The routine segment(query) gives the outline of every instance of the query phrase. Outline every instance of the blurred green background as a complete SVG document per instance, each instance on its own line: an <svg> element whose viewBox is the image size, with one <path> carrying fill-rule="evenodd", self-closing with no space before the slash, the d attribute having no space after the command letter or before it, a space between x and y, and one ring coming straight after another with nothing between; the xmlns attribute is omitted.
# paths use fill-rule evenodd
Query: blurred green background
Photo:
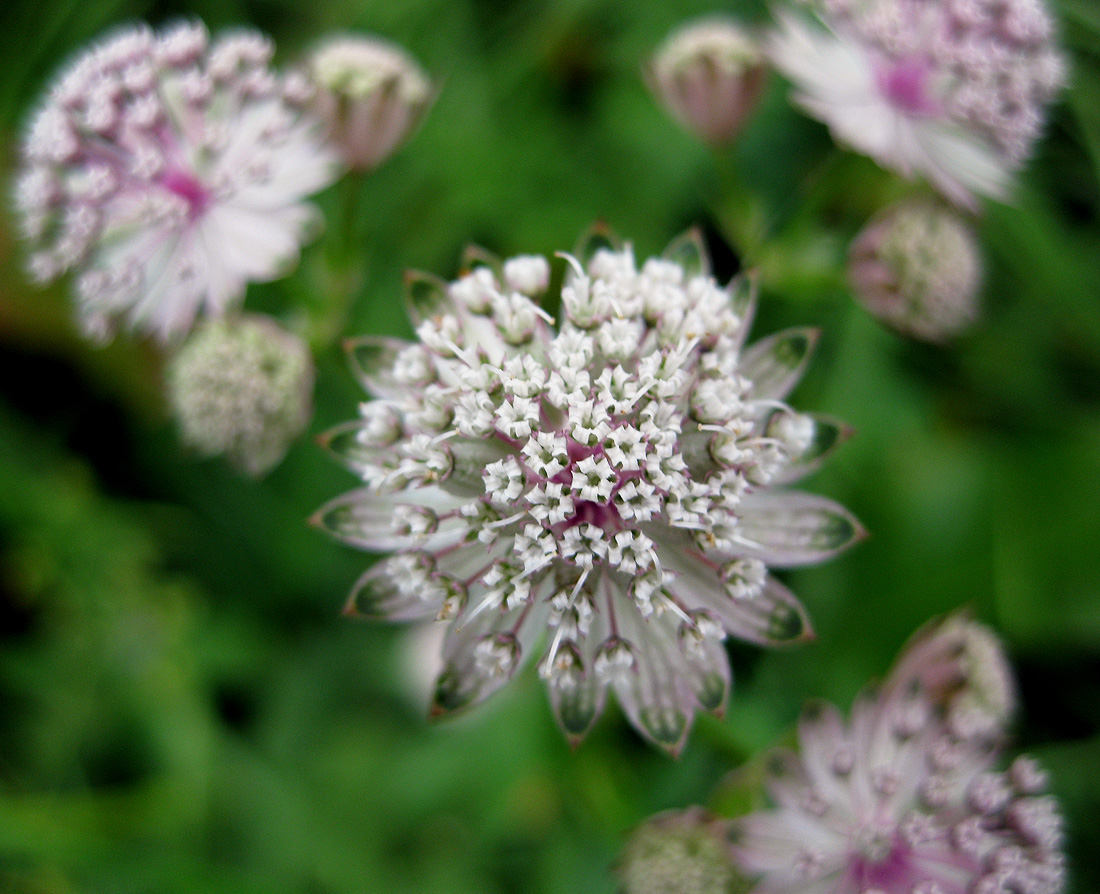
<svg viewBox="0 0 1100 894"><path fill-rule="evenodd" d="M202 0L186 3L11 0L0 13L0 145L10 172L21 124L55 67L103 29L120 22L200 16L212 29L250 23L272 34L286 63L331 29L360 28L402 42L443 85L437 102L413 141L357 189L365 280L355 287L350 333L410 333L399 296L406 266L453 277L464 245L473 241L501 254L568 249L593 221L605 220L647 257L691 224L704 225L721 278L736 272L737 259L720 237L723 187L732 170L779 215L789 215L813 191L827 226L781 256L758 315L757 335L788 325L821 326L822 344L794 405L849 420L857 434L808 486L853 508L872 537L837 561L787 577L814 617L817 642L774 654L732 645L736 689L726 720L702 717L678 762L643 744L613 709L574 754L554 726L542 687L531 668L483 708L442 726L429 724L407 629L347 622L338 610L367 559L307 527L306 516L354 482L305 437L267 480L256 483L181 449L164 407L158 349L128 336L96 349L77 336L63 287L39 292L24 284L8 209L0 227L0 892L35 892L383 892L593 894L615 890L610 868L627 831L653 811L705 802L725 774L789 729L805 699L824 696L845 706L930 616L964 605L1001 632L1017 669L1023 704L1014 736L1048 766L1068 817L1073 893L1100 891L1100 9L1094 0L1057 0L1056 9L1072 60L1071 79L1012 205L989 205L979 225L988 267L983 323L948 349L913 345L879 328L811 258L832 258L896 187L866 160L834 156L826 129L792 111L777 77L738 146L716 158L667 119L644 90L640 64L673 26L690 16L723 10L758 20L762 5L614 0L407 0L399 3ZM284 312L335 287L323 237L288 281L249 290L248 306ZM360 396L336 347L320 357L314 434L352 416ZM331 223L350 188L339 184L319 199Z"/></svg>

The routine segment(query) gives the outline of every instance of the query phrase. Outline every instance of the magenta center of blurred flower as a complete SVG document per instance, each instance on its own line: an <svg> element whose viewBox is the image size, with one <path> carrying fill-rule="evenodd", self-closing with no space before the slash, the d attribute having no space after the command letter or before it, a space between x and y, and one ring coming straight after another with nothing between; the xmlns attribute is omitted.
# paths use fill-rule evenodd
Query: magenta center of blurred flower
<svg viewBox="0 0 1100 894"><path fill-rule="evenodd" d="M209 192L203 184L193 175L187 172L178 170L169 170L161 177L159 182L162 187L187 202L189 218L193 220L201 215L206 208L211 197Z"/></svg>
<svg viewBox="0 0 1100 894"><path fill-rule="evenodd" d="M910 58L897 61L880 70L878 77L880 88L889 102L906 113L922 115L934 114L937 109L936 104L928 89L928 83L931 71L926 61L918 58Z"/></svg>
<svg viewBox="0 0 1100 894"><path fill-rule="evenodd" d="M912 850L907 844L895 838L885 856L877 858L862 851L854 852L849 867L849 876L858 890L872 890L877 889L887 892L903 891L908 892L918 880L911 860Z"/></svg>

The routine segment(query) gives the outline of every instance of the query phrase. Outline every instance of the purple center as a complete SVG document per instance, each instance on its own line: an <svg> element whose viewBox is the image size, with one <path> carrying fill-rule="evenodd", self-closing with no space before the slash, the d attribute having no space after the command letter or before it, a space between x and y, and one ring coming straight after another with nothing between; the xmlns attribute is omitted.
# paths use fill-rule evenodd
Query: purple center
<svg viewBox="0 0 1100 894"><path fill-rule="evenodd" d="M195 176L188 172L177 170L169 170L162 175L159 181L160 186L187 202L188 206L189 218L193 220L199 217L205 210L211 196L206 188Z"/></svg>
<svg viewBox="0 0 1100 894"><path fill-rule="evenodd" d="M895 840L888 854L881 859L875 860L860 852L853 853L849 867L849 878L855 883L857 890L878 889L888 892L903 891L908 892L918 880L911 860L912 850L901 841Z"/></svg>
<svg viewBox="0 0 1100 894"><path fill-rule="evenodd" d="M927 62L918 58L910 58L897 61L880 70L878 77L880 89L888 101L897 108L907 113L919 115L935 114L937 110L936 104L927 87L931 70Z"/></svg>

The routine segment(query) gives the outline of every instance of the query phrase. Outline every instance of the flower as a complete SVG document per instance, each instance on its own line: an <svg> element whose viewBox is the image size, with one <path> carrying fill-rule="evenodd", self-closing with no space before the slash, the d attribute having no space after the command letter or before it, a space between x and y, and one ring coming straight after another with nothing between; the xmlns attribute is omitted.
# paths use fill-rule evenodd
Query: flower
<svg viewBox="0 0 1100 894"><path fill-rule="evenodd" d="M633 833L619 860L618 873L624 894L725 894L741 890L741 880L735 868L726 835L726 823L711 816L699 808L690 808L683 811L670 811L651 818Z"/></svg>
<svg viewBox="0 0 1100 894"><path fill-rule="evenodd" d="M348 604L349 613L402 620L437 618L451 620L432 709L438 715L482 700L505 682L525 659L538 655L554 712L567 735L578 741L599 715L611 687L636 729L674 752L684 743L695 709L723 710L731 676L722 641L727 634L770 646L809 636L804 608L767 570L819 562L859 539L863 530L846 510L823 497L777 488L813 470L846 432L833 420L794 411L783 401L803 372L816 333L791 329L744 348L753 302L746 279L721 289L708 274L699 240L685 237L637 270L631 248L605 247L565 258L559 327L536 299L550 304L551 264L536 255L476 267L450 285L423 274L409 274L409 304L419 342L367 337L350 344L359 378L374 398L360 405L360 418L331 432L325 442L365 483L321 509L314 520L342 540L363 549L395 552L361 577Z"/></svg>
<svg viewBox="0 0 1100 894"><path fill-rule="evenodd" d="M308 61L309 77L317 89L316 106L318 113L328 124L332 141L351 170L372 170L388 157L416 126L434 98L434 91L427 77L414 60L399 47L377 38L347 34L328 38L315 49Z"/></svg>
<svg viewBox="0 0 1100 894"><path fill-rule="evenodd" d="M875 317L901 333L929 341L943 341L959 333L976 319L978 312L977 299L982 277L982 266L977 238L970 227L953 211L936 203L923 200L911 200L886 209L862 230L851 246L848 266L849 280L856 296Z"/></svg>
<svg viewBox="0 0 1100 894"><path fill-rule="evenodd" d="M168 371L168 397L185 442L207 456L224 455L236 466L252 476L262 476L282 459L290 442L302 432L310 419L313 384L313 364L308 348L299 338L284 330L269 318L258 314L207 321L200 325L172 358Z"/></svg>
<svg viewBox="0 0 1100 894"><path fill-rule="evenodd" d="M210 41L201 23L183 23L155 32L143 25L119 32L81 54L56 82L31 122L21 148L23 168L15 188L15 204L32 251L28 272L43 284L74 270L79 319L88 335L107 338L121 318L131 328L155 333L164 340L189 330L200 310L216 316L241 300L247 282L277 279L292 264L316 214L301 199L329 184L338 172L334 158L320 143L319 125L290 100L291 86L269 68L273 45L258 32L240 31Z"/></svg>
<svg viewBox="0 0 1100 894"><path fill-rule="evenodd" d="M997 770L1003 726L961 724L940 683L951 664L939 647L974 635L1000 653L992 634L974 623L957 617L916 637L881 690L858 698L848 724L831 705L817 704L805 710L798 729L799 752L775 751L770 762L770 792L777 806L735 820L736 858L744 873L759 877L752 894L1060 894L1065 878L1060 811L1055 800L1044 792L1047 777L1032 759L1020 756L1004 771ZM980 674L956 681L954 700L976 694Z"/></svg>
<svg viewBox="0 0 1100 894"><path fill-rule="evenodd" d="M1039 0L815 0L816 22L785 10L778 13L779 27L768 44L772 61L799 89L795 99L808 113L828 124L835 138L905 176L923 175L952 202L972 207L975 194L1004 198L1012 175L1027 158L1044 122L1045 108L1064 79L1064 61L1053 43L1053 23Z"/></svg>
<svg viewBox="0 0 1100 894"><path fill-rule="evenodd" d="M764 84L767 69L764 54L753 38L739 24L724 18L705 18L681 27L670 35L656 53L646 72L651 91L683 127L709 144L720 145L732 140L756 105Z"/></svg>

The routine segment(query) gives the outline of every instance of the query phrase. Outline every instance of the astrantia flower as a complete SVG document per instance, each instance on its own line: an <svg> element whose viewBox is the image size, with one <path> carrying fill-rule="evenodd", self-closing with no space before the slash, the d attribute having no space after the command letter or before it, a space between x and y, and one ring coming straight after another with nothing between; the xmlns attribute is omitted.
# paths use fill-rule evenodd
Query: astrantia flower
<svg viewBox="0 0 1100 894"><path fill-rule="evenodd" d="M480 265L451 285L420 275L409 276L410 308L420 341L366 338L351 346L362 382L375 399L361 405L360 419L331 433L329 444L361 477L365 485L322 508L317 520L338 537L361 548L396 553L369 570L352 593L349 612L404 620L438 618L450 622L433 710L443 713L479 701L503 684L525 659L536 657L560 725L575 739L587 732L612 687L634 726L671 750L681 746L696 708L721 711L729 688L729 669L722 641L727 634L768 645L805 638L810 630L802 607L767 569L819 562L854 541L862 529L843 508L821 497L776 488L809 472L844 434L836 422L792 410L783 401L803 371L815 333L795 329L744 347L753 304L744 280L721 289L705 272L700 245L683 238L664 259L650 259L639 271L629 248L595 250L586 265L567 255L558 328L539 300L546 297L552 271L545 257L521 256L496 267Z"/></svg>
<svg viewBox="0 0 1100 894"><path fill-rule="evenodd" d="M202 25L186 23L155 32L144 25L123 31L84 52L56 82L29 127L22 146L23 169L16 186L15 203L32 250L28 266L33 279L45 284L73 270L80 322L89 334L105 338L120 320L133 329L153 332L163 339L189 329L199 311L217 315L241 299L247 282L277 279L293 263L315 213L302 199L330 183L338 170L334 156L321 146L320 125L290 101L286 83L269 68L273 47L264 36L244 30L210 41Z"/></svg>
<svg viewBox="0 0 1100 894"><path fill-rule="evenodd" d="M259 477L281 461L291 441L303 431L312 413L313 363L305 342L279 327L272 319L260 315L232 316L205 322L196 329L169 363L167 379L169 401L185 442L207 456L223 455L242 471Z"/></svg>
<svg viewBox="0 0 1100 894"><path fill-rule="evenodd" d="M308 74L316 89L315 103L319 114L326 122L332 142L352 170L371 170L386 159L416 126L431 103L434 92L430 81L414 60L399 47L377 38L348 34L328 38L315 49L308 61Z"/></svg>
<svg viewBox="0 0 1100 894"><path fill-rule="evenodd" d="M1004 729L961 723L936 680L952 663L930 646L935 632L918 639L879 693L860 697L847 724L831 705L816 705L806 711L799 726L799 752L781 751L772 756L769 788L777 807L736 820L738 861L746 873L759 877L752 894L1060 894L1065 876L1060 812L1054 798L1044 794L1046 775L1027 757L1018 758L1004 771L998 771L998 744ZM915 674L915 663L926 659L930 662L925 674ZM921 679L936 684L925 691ZM956 697L969 688L960 682Z"/></svg>
<svg viewBox="0 0 1100 894"><path fill-rule="evenodd" d="M651 91L685 128L710 144L719 145L732 139L756 105L765 82L766 61L762 50L748 32L730 19L708 18L678 28L658 50L647 69L647 78Z"/></svg>
<svg viewBox="0 0 1100 894"><path fill-rule="evenodd" d="M837 139L905 176L923 176L955 203L973 205L973 194L1004 197L1013 172L1025 161L1043 125L1045 108L1064 79L1064 63L1053 43L1051 18L1038 0L815 0L816 22L785 10L779 14L780 27L769 45L773 62L796 84L798 102L811 114L828 124Z"/></svg>
<svg viewBox="0 0 1100 894"><path fill-rule="evenodd" d="M982 275L982 265L977 238L967 223L955 212L934 202L916 199L888 208L869 223L856 238L850 249L848 269L850 283L856 296L869 311L884 323L904 334L930 341L943 341L959 333L974 321L978 313L978 296Z"/></svg>

